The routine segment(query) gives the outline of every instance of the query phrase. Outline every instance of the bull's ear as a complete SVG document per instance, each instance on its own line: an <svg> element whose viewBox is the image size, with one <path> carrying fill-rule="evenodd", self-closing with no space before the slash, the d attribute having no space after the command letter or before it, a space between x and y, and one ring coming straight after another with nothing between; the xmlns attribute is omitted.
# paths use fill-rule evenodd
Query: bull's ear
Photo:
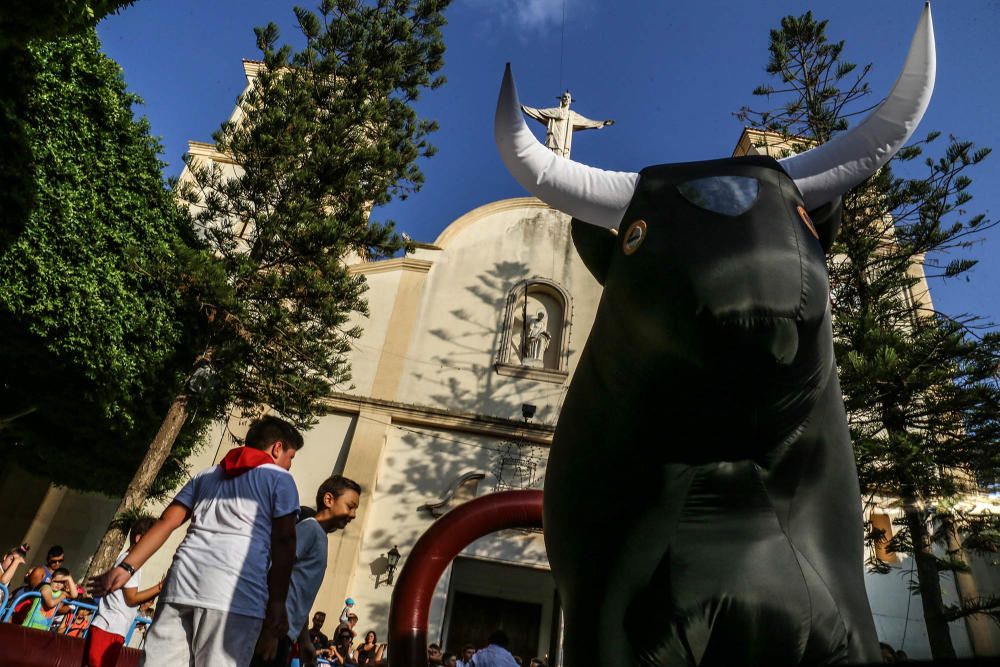
<svg viewBox="0 0 1000 667"><path fill-rule="evenodd" d="M586 266L599 283L604 285L607 273L615 249L616 235L613 231L603 227L593 225L574 218L571 223L572 238L578 253Z"/></svg>
<svg viewBox="0 0 1000 667"><path fill-rule="evenodd" d="M842 218L842 197L838 198L810 212L809 215L815 228L824 252L829 252L841 226Z"/></svg>

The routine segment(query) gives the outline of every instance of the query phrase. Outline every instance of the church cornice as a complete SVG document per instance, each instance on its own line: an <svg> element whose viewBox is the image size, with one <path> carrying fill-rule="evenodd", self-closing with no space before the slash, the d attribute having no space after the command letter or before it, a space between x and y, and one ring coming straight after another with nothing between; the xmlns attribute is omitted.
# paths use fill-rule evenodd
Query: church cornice
<svg viewBox="0 0 1000 667"><path fill-rule="evenodd" d="M390 259L372 262L365 262L353 265L349 267L349 271L353 274L371 274L395 271L410 271L420 273L427 273L433 265L432 261L419 259L408 257Z"/></svg>
<svg viewBox="0 0 1000 667"><path fill-rule="evenodd" d="M332 393L324 401L325 406L335 413L358 414L363 410L380 412L389 416L394 424L468 433L508 439L516 439L546 446L550 445L555 426L550 425L449 410L433 407L401 403L378 398L341 393Z"/></svg>

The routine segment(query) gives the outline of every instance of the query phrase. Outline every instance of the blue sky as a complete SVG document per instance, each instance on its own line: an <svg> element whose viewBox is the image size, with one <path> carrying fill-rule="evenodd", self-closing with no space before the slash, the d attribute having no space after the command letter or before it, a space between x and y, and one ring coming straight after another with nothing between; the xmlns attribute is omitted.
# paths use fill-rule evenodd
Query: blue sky
<svg viewBox="0 0 1000 667"><path fill-rule="evenodd" d="M510 60L524 104L553 107L562 89L569 88L576 100L573 109L591 118L614 118L615 126L576 135L572 158L600 168L635 171L652 164L729 156L742 128L732 113L744 105L762 106L749 92L766 79L768 32L786 15L812 10L817 17L829 19L828 36L847 41L844 57L861 65L872 61L872 103L888 91L898 73L923 4L922 0L841 0L835 3L809 3L798 0L711 0L662 2L633 0L456 0L447 12L445 86L425 94L417 107L424 116L438 120L441 130L431 138L440 152L421 164L427 183L419 193L375 211L376 218L391 218L414 239L431 242L453 220L483 203L525 194L503 168L492 141L492 117L504 63ZM228 117L243 86L242 58L257 58L252 27L275 21L289 42L297 37L292 9L296 3L273 0L140 0L132 7L103 21L98 30L107 53L122 65L128 86L146 101L139 111L149 118L154 133L162 138L168 175L179 175L188 140L209 141L213 131ZM1000 50L993 34L1000 21L1000 3L995 0L936 1L933 8L938 50L938 75L934 98L917 134L941 129L941 147L949 133L995 148L997 152L973 173L971 212L1000 217L1000 96L997 75ZM996 230L971 252L980 262L969 278L931 285L937 307L951 315L970 311L1000 322L1000 230Z"/></svg>

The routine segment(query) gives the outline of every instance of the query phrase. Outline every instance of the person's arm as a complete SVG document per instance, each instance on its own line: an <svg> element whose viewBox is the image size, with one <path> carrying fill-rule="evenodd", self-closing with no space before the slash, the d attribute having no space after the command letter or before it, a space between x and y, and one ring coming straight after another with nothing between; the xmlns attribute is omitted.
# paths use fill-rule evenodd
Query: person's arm
<svg viewBox="0 0 1000 667"><path fill-rule="evenodd" d="M317 651L311 640L309 631L308 621L301 630L297 639L300 650L300 659L303 667L312 667L316 665L317 659Z"/></svg>
<svg viewBox="0 0 1000 667"><path fill-rule="evenodd" d="M25 562L24 557L16 550L9 553L4 557L3 572L0 576L0 583L8 587L18 567Z"/></svg>
<svg viewBox="0 0 1000 667"><path fill-rule="evenodd" d="M57 597L53 595L52 587L47 583L41 585L38 591L41 598L42 604L46 610L51 609L60 603L60 599L62 596Z"/></svg>
<svg viewBox="0 0 1000 667"><path fill-rule="evenodd" d="M76 599L78 596L78 588L76 583L73 579L71 575L66 575L65 595L71 599Z"/></svg>
<svg viewBox="0 0 1000 667"><path fill-rule="evenodd" d="M27 582L29 587L34 590L38 588L43 582L45 578L45 569L41 566L37 566L30 570L27 576Z"/></svg>
<svg viewBox="0 0 1000 667"><path fill-rule="evenodd" d="M157 597L162 592L163 582L162 580L157 584L141 591L136 588L123 588L123 597L128 607L136 607Z"/></svg>
<svg viewBox="0 0 1000 667"><path fill-rule="evenodd" d="M288 623L286 603L291 574L295 559L296 541L296 524L297 512L273 519L271 529L271 564L268 574L268 601L262 628L259 654L262 659L267 660L273 659L277 639L288 632Z"/></svg>
<svg viewBox="0 0 1000 667"><path fill-rule="evenodd" d="M172 532L189 520L192 509L175 500L169 504L160 517L129 552L123 561L135 570L143 565L165 542ZM110 570L90 580L91 594L96 597L105 595L120 589L128 582L132 575L121 566L117 565Z"/></svg>

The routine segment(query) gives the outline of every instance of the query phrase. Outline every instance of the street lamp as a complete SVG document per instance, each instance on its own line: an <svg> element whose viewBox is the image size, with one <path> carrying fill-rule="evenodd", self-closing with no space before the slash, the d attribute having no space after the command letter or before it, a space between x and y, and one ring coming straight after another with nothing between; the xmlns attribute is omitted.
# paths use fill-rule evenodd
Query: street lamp
<svg viewBox="0 0 1000 667"><path fill-rule="evenodd" d="M394 572L402 556L395 545L386 555L387 565L387 583L392 585Z"/></svg>

